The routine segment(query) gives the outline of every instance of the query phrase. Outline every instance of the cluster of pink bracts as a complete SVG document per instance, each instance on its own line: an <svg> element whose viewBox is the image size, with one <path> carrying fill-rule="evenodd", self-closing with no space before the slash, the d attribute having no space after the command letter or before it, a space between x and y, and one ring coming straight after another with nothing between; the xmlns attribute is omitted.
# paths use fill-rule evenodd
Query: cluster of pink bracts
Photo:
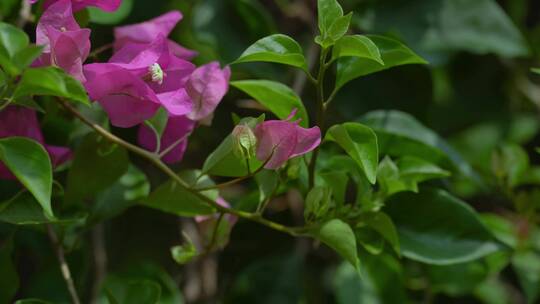
<svg viewBox="0 0 540 304"><path fill-rule="evenodd" d="M84 64L90 53L90 29L81 29L73 16L73 12L89 6L95 6L107 11L115 11L119 6L122 0L45 0L44 5L45 11L39 21L36 32L36 44L44 46L43 54L34 62L33 67L57 65L83 84L91 100L98 102L107 113L112 125L125 128L139 126L138 142L141 146L154 152L158 143L154 133L143 121L152 118L161 107L167 110L169 118L160 142L160 151L169 151L162 158L167 163L179 162L183 157L189 136L199 122L208 120L228 90L231 69L226 66L223 70L218 63L214 62L198 67L189 62L197 54L166 38L182 18L181 12L173 11L143 23L115 28L114 55L105 63ZM290 119L283 121L269 121L259 124L254 131L257 138L257 158L266 162L266 169L278 169L290 158L304 154L320 145L321 137L319 128L304 129ZM0 113L0 137L23 136L32 138L44 144L35 111L16 106L9 106ZM69 149L46 146L55 165L69 159ZM5 167L0 163L0 177L11 176ZM28 0L34 3L38 0Z"/></svg>

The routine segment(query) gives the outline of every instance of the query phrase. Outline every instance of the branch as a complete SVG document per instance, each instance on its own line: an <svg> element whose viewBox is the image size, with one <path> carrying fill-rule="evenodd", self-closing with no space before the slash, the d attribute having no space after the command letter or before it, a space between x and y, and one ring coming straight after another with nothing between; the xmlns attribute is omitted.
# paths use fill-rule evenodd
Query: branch
<svg viewBox="0 0 540 304"><path fill-rule="evenodd" d="M232 214L238 217L258 223L278 231L294 236L306 235L309 230L309 227L289 227L263 218L257 214L229 208L222 206L213 200L202 194L196 189L192 188L170 168L159 159L155 154L143 149L123 140L85 117L75 108L70 104L64 100L58 99L59 104L106 139L113 143L117 144L147 160L187 191L222 213Z"/></svg>
<svg viewBox="0 0 540 304"><path fill-rule="evenodd" d="M64 250L51 224L47 224L47 230L49 238L56 252L57 258L59 262L62 275L66 283L69 292L71 297L74 304L79 304L81 303L78 296L73 279L72 279L70 270L65 258Z"/></svg>

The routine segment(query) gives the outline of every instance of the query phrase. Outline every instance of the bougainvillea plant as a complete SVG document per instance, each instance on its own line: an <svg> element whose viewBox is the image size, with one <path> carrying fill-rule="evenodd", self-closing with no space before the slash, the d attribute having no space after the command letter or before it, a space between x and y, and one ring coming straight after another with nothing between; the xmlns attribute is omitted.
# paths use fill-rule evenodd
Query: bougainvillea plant
<svg viewBox="0 0 540 304"><path fill-rule="evenodd" d="M0 206L0 221L45 232L53 245L72 303L84 302L66 257L71 237L103 223L135 205L190 219L198 229L198 242L186 230L182 240L170 249L170 258L183 266L225 248L237 222L249 221L296 238L304 238L332 249L357 273L363 272L363 257L385 253L401 258L437 265L450 265L472 261L513 247L494 235L476 212L452 193L451 179L460 179L481 188L485 186L475 171L448 144L409 115L396 111L372 111L356 121L336 122L328 113L341 89L354 79L402 65L424 65L429 63L399 41L385 36L352 34L350 27L352 13L345 14L337 0L317 0L319 33L312 41L318 46L318 60L309 60L298 42L283 34L270 35L255 42L228 65L214 61L196 66L197 51L185 48L168 37L183 16L179 11L172 11L141 23L116 27L110 34L115 39L105 46L91 46L92 34L83 15L88 7L114 13L120 6L122 0L27 0L38 16L33 43L25 31L7 23L0 23L0 179L14 191ZM254 100L264 112L257 117L231 116L235 126L198 169L183 160L190 147L190 136L203 129L211 130L214 113L231 88ZM261 79L240 79L243 75L235 75L235 67L256 62L279 64L298 71L307 80L306 89L314 92L314 100L308 100L283 83ZM510 159L523 155L519 147L505 146L494 155L494 173L509 194L524 181L522 171L511 169ZM291 226L268 214L268 206L276 196L291 191L301 196L303 217L299 225ZM154 285L140 281L120 295L110 291L106 285L97 291L111 303L157 303L155 296L147 302L130 302L137 289L153 291ZM518 208L529 210L538 191L515 196ZM245 184L256 184L254 195L230 192L227 188ZM64 135L44 135L41 126L61 120L54 128ZM17 289L5 288L6 301L14 300ZM149 184L147 174L159 175L159 183ZM101 60L107 52L112 53L107 60Z"/></svg>

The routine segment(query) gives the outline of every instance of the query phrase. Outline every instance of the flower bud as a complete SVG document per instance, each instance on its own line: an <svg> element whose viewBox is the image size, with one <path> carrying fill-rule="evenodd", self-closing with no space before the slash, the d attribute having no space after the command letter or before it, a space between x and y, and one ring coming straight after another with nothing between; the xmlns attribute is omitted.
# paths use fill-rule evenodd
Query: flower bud
<svg viewBox="0 0 540 304"><path fill-rule="evenodd" d="M245 159L249 159L255 155L255 151L257 142L257 139L254 134L251 128L244 124L238 124L234 129L232 133L233 138L234 150L237 156Z"/></svg>

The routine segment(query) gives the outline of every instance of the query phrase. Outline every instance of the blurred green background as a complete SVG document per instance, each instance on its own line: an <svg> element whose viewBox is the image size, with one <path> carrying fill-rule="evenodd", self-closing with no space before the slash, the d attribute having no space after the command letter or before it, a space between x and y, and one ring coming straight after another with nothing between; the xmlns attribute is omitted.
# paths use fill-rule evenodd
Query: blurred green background
<svg viewBox="0 0 540 304"><path fill-rule="evenodd" d="M383 253L377 256L362 254L362 277L358 278L350 265L344 263L330 250L305 239L294 239L254 224L242 221L234 227L229 245L222 251L187 266L178 266L170 256L169 248L182 242L181 229L189 229L190 222L157 211L135 206L100 226L101 231L73 231L73 238L66 241L71 249L69 257L78 287L84 297L89 299L93 292L91 278L96 269L92 263L96 242L83 241L102 236L107 255L108 284L112 286L124 278L147 278L162 284L162 303L431 303L535 303L540 291L540 249L539 240L532 240L534 249L510 263L503 253L470 263L451 266L429 266ZM540 145L540 76L530 73L530 67L540 66L540 0L342 0L345 11L354 11L353 26L356 33L378 33L398 38L431 63L426 66L403 66L355 80L344 87L330 109L329 120L335 122L358 119L362 114L375 109L397 109L411 114L450 142L486 180L492 180L491 155L499 144L509 142L525 147L533 164L539 164L540 156L532 151ZM130 24L146 20L172 9L180 9L185 17L170 37L201 53L195 60L199 65L215 59L226 65L238 57L245 48L258 39L273 33L284 33L300 41L309 59L318 57L312 41L316 33L316 0L124 0L124 6L115 17L91 12L91 19L105 24L90 23L94 48L112 42L112 23ZM68 298L53 253L45 236L38 229L17 229L15 264L20 276L19 296L53 299L58 303L67 303ZM212 128L202 127L193 135L186 157L179 168L200 168L205 158L233 128L231 112L243 116L259 114L258 109L238 90L232 89L216 112ZM313 110L314 90L294 69L268 64L233 65L233 79L263 78L281 81L301 92L309 112ZM457 193L479 211L509 213L507 204L495 186L484 192L459 183L454 186ZM301 221L303 215L295 213L295 204L302 203L296 192L283 195L272 203L269 217L292 225ZM9 20L18 7L17 1L0 0L0 14ZM225 196L247 199L251 185L229 189ZM147 164L139 163L155 186L164 181ZM45 129L46 135L54 141L59 127L51 122ZM0 223L0 236L10 236L15 228ZM3 267L0 256L0 287L9 267ZM134 130L114 130L129 138L135 138ZM29 24L27 28L31 34L34 25ZM517 227L532 230L536 227Z"/></svg>

